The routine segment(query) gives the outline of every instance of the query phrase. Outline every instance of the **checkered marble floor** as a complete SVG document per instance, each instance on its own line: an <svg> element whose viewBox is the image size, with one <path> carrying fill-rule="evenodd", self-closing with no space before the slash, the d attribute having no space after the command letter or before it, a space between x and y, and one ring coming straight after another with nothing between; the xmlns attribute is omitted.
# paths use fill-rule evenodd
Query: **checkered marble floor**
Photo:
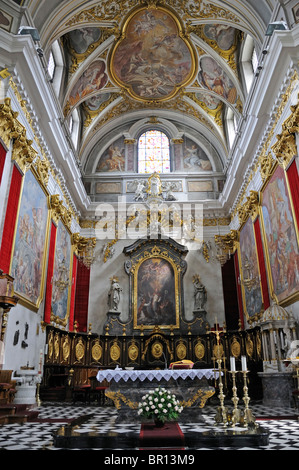
<svg viewBox="0 0 299 470"><path fill-rule="evenodd" d="M29 422L22 424L8 424L0 426L0 450L61 450L53 445L53 434L70 419L75 419L83 416L90 415L88 421L78 426L77 432L85 432L102 433L113 432L122 433L135 432L139 434L140 424L116 424L117 410L112 407L87 406L79 403L74 405L63 403L44 403L38 408L40 420L62 420L58 422ZM241 447L236 450L299 450L299 419L295 417L298 413L292 408L269 408L257 404L250 407L260 427L269 432L269 445L257 447ZM213 406L206 406L203 410L204 423L179 423L183 432L190 431L194 432L215 431L223 429L222 425L216 425L214 418L217 408ZM227 448L222 448L218 450L230 450ZM199 450L205 450L202 446Z"/></svg>

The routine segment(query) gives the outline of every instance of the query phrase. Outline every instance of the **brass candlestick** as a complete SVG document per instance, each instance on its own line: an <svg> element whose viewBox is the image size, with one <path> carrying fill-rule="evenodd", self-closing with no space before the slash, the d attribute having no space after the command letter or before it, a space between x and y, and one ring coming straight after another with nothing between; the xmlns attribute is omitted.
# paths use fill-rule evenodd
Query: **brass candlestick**
<svg viewBox="0 0 299 470"><path fill-rule="evenodd" d="M219 377L219 393L220 407L218 407L218 410L216 415L215 420L218 423L222 422L225 425L229 424L228 423L227 414L227 410L224 405L224 402L225 396L223 393L222 372L222 366L221 368L222 359L218 357L217 361L218 365Z"/></svg>
<svg viewBox="0 0 299 470"><path fill-rule="evenodd" d="M239 399L237 395L236 378L236 371L230 371L230 372L232 375L232 379L233 385L232 390L233 394L232 401L234 405L232 416L232 421L233 425L234 425L240 422L240 420L241 416L240 411L238 408L238 403Z"/></svg>
<svg viewBox="0 0 299 470"><path fill-rule="evenodd" d="M245 405L244 414L244 425L246 428L249 424L251 426L255 425L255 418L252 413L251 409L249 408L249 404L250 398L248 395L247 378L248 370L242 370L244 384L243 389L244 394L243 399Z"/></svg>

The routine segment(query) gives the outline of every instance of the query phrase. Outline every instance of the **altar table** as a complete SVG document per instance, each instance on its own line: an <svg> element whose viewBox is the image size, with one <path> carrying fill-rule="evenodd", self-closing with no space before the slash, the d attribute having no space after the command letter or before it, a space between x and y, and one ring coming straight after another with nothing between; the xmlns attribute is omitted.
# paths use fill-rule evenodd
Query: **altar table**
<svg viewBox="0 0 299 470"><path fill-rule="evenodd" d="M167 389L176 396L184 408L178 419L182 422L195 422L202 421L202 415L201 410L205 405L207 400L215 394L215 388L207 382L218 377L218 372L213 369L176 369L154 370L124 370L120 368L115 369L101 370L97 373L97 379L100 383L105 380L109 382L109 387L105 393L108 398L113 400L114 404L118 411L118 415L117 422L136 422L139 418L137 413L138 405L144 395L159 386L161 386Z"/></svg>

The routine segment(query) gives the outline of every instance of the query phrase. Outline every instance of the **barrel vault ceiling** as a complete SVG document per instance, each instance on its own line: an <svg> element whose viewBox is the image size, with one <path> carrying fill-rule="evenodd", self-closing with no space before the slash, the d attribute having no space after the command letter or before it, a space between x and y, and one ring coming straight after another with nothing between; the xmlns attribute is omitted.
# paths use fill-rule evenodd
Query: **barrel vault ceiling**
<svg viewBox="0 0 299 470"><path fill-rule="evenodd" d="M78 0L52 1L25 0L20 4L27 7L34 25L39 31L41 46L47 59L53 46L58 44L61 51L64 73L63 84L57 97L66 123L76 111L80 119L80 135L76 153L83 177L94 172L96 155L115 136L122 135L129 140L135 137L134 131L148 123L164 125L172 131L172 140L183 139L186 134L198 142L204 142L217 157L214 169L224 175L230 152L227 125L228 116L237 123L241 116L248 94L242 63L247 54L245 47L248 42L260 53L267 26L273 14L275 2L270 0L224 1L186 0L126 0L82 1Z"/></svg>

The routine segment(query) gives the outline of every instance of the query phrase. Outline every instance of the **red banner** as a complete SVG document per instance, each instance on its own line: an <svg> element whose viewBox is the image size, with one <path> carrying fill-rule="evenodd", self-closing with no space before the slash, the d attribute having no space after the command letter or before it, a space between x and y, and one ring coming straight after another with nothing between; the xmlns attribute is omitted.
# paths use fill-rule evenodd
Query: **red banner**
<svg viewBox="0 0 299 470"><path fill-rule="evenodd" d="M236 282L237 294L239 309L239 315L241 323L241 327L244 328L244 314L242 297L241 286L239 282L240 277L239 264L238 257L238 253L237 250L234 254L234 258L235 276Z"/></svg>
<svg viewBox="0 0 299 470"><path fill-rule="evenodd" d="M297 227L299 227L299 181L298 170L295 158L293 161L286 172L290 190L292 200L297 224Z"/></svg>
<svg viewBox="0 0 299 470"><path fill-rule="evenodd" d="M72 279L71 295L70 304L69 325L69 331L73 331L74 327L74 313L75 301L76 285L77 269L78 259L77 261L77 257L74 253L73 258Z"/></svg>
<svg viewBox="0 0 299 470"><path fill-rule="evenodd" d="M6 153L7 153L5 149L1 143L0 141L0 183L1 185L2 178L4 167L6 157Z"/></svg>
<svg viewBox="0 0 299 470"><path fill-rule="evenodd" d="M264 255L262 239L261 234L260 223L259 216L254 223L254 229L257 248L259 267L261 279L261 284L263 300L264 307L265 311L270 305L269 293L268 288L267 275Z"/></svg>
<svg viewBox="0 0 299 470"><path fill-rule="evenodd" d="M79 331L83 332L87 332L88 311L89 297L90 273L90 269L88 269L83 263L79 262L77 264L77 280L76 285L75 304L74 321L78 321L78 327Z"/></svg>
<svg viewBox="0 0 299 470"><path fill-rule="evenodd" d="M0 269L5 273L9 274L11 258L16 224L22 183L22 175L16 166L14 164L12 175L10 188L7 205L6 212L3 229L3 233L1 246L0 253Z"/></svg>
<svg viewBox="0 0 299 470"><path fill-rule="evenodd" d="M50 240L49 248L48 265L47 271L46 292L45 300L44 321L49 324L51 320L51 313L52 291L52 282L54 265L55 251L56 235L57 229L56 225L52 221L51 225Z"/></svg>

